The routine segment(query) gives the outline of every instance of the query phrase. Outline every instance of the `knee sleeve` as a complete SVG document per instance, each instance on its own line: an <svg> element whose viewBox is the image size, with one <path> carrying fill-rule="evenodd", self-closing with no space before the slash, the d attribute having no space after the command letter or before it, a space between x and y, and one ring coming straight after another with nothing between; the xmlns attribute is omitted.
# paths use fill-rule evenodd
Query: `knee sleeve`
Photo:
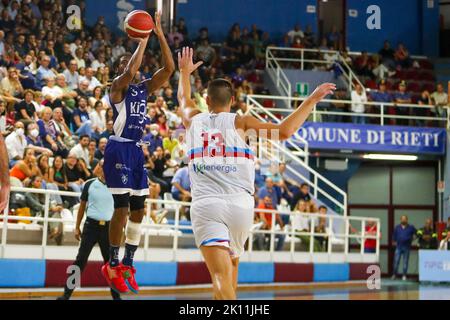
<svg viewBox="0 0 450 320"><path fill-rule="evenodd" d="M140 241L141 237L141 225L140 223L136 223L129 220L127 224L126 231L126 239L125 243L136 246L139 246Z"/></svg>
<svg viewBox="0 0 450 320"><path fill-rule="evenodd" d="M131 197L130 198L130 211L137 211L141 210L145 208L145 201L147 197L145 196L133 196Z"/></svg>
<svg viewBox="0 0 450 320"><path fill-rule="evenodd" d="M128 208L129 206L130 200L130 198L129 194L124 194L120 195L113 195L114 203L114 207L115 209Z"/></svg>

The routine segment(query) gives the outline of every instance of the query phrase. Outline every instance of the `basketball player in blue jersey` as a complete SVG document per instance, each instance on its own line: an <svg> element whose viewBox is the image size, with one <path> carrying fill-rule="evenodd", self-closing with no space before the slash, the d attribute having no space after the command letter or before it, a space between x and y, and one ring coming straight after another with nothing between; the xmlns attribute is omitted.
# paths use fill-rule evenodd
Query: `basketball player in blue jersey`
<svg viewBox="0 0 450 320"><path fill-rule="evenodd" d="M145 162L142 147L142 139L145 127L148 123L147 112L147 98L153 92L161 88L164 83L168 81L175 68L171 52L164 35L161 25L161 16L158 12L155 17L156 25L154 31L159 40L161 48L164 67L156 72L152 79L135 84L135 77L142 63L149 37L142 39L132 39L138 42L138 47L134 54L126 54L120 58L118 69L118 76L113 80L109 95L109 101L114 113L114 135L110 137L105 151L104 162L105 179L108 187L113 195L115 211L111 221L109 234L110 244L110 261L102 267L102 273L111 287L120 293L138 292L139 288L135 280L135 270L133 266L133 257L139 245L141 236L141 223L143 219L145 202L149 192L147 173L144 167ZM119 250L125 228L125 252L123 260L119 262Z"/></svg>
<svg viewBox="0 0 450 320"><path fill-rule="evenodd" d="M179 55L180 80L178 96L183 112L183 123L187 130L186 138L188 149L192 201L191 212L192 225L196 243L201 250L212 279L215 299L236 299L236 294L239 258L242 254L253 222L254 210L254 201L255 155L246 142L246 138L256 138L262 136L269 139L288 139L297 132L313 110L314 106L337 88L331 83L322 84L303 102L301 106L279 124L264 123L249 115L241 116L230 113L234 100L233 86L229 81L222 79L212 80L208 87L207 101L209 112L201 114L191 97L190 76L203 62L193 63L193 50L185 47Z"/></svg>

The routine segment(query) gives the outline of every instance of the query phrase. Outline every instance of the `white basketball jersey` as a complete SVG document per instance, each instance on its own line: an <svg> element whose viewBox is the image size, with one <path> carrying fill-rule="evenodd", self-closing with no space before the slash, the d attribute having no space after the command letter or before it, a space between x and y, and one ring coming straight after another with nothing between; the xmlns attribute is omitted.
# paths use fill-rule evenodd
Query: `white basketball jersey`
<svg viewBox="0 0 450 320"><path fill-rule="evenodd" d="M194 201L197 199L213 195L232 194L247 192L252 195L254 194L255 166L255 154L238 133L235 127L236 114L228 113L210 114L212 113L202 113L193 117L186 139L188 148L189 168L189 173L191 184L191 193Z"/></svg>

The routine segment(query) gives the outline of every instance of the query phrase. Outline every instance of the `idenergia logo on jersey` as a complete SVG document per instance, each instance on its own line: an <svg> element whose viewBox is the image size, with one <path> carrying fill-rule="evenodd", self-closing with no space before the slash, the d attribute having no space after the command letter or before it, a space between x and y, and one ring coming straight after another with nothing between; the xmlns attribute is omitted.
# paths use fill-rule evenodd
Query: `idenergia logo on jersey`
<svg viewBox="0 0 450 320"><path fill-rule="evenodd" d="M195 164L195 162L192 166L195 173L216 172L229 173L233 173L238 171L237 166L232 165L216 164L207 164L201 163Z"/></svg>

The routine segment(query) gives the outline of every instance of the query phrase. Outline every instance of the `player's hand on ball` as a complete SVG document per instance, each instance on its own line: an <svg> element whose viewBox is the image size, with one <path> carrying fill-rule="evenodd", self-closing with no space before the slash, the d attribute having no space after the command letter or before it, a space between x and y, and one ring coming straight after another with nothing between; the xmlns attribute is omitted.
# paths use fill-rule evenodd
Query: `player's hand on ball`
<svg viewBox="0 0 450 320"><path fill-rule="evenodd" d="M199 67L203 64L203 61L198 62L194 65L193 61L193 57L194 53L193 49L188 47L183 47L181 51L181 52L178 53L178 62L180 71L183 72L190 74L194 72Z"/></svg>
<svg viewBox="0 0 450 320"><path fill-rule="evenodd" d="M332 83L324 83L316 88L314 92L311 94L310 99L312 99L315 103L319 103L322 100L328 95L332 95L336 89L336 85Z"/></svg>
<svg viewBox="0 0 450 320"><path fill-rule="evenodd" d="M144 43L142 44L147 44L147 43L149 39L150 35L144 38L141 38L129 37L132 41L137 42L139 44Z"/></svg>

